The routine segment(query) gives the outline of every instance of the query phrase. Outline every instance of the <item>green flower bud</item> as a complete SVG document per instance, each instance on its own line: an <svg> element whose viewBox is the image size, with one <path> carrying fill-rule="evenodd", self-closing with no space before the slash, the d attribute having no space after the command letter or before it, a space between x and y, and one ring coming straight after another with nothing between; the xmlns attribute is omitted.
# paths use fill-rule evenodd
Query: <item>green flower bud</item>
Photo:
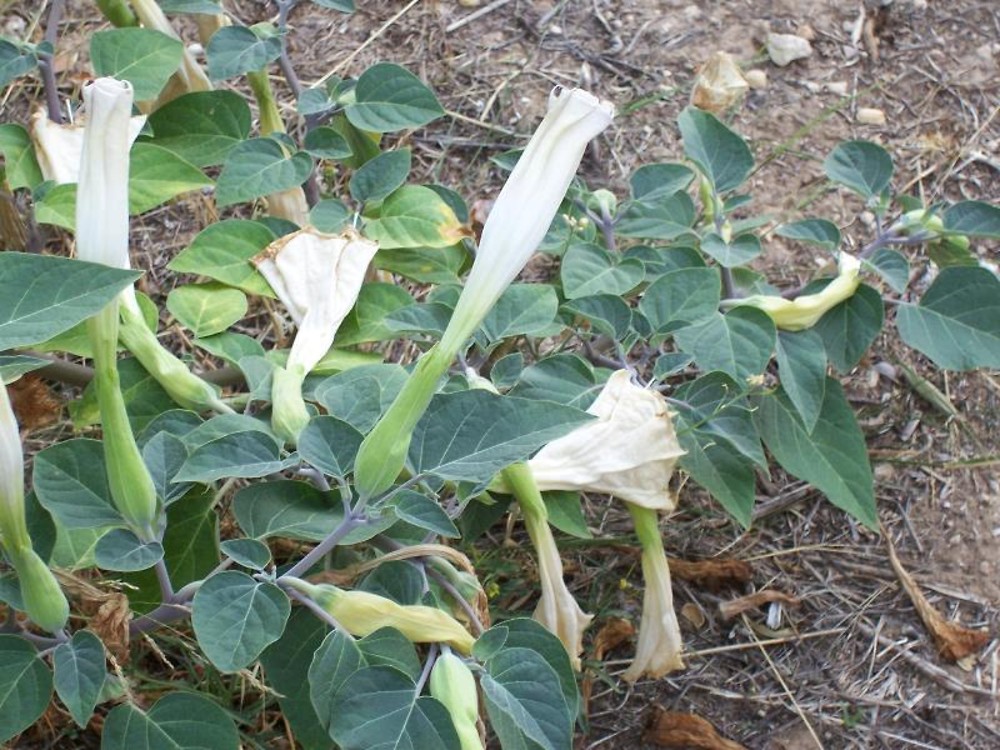
<svg viewBox="0 0 1000 750"><path fill-rule="evenodd" d="M32 549L28 548L11 554L11 560L17 572L25 610L32 622L47 631L54 633L61 631L65 626L69 616L69 609L67 600L52 572L46 564Z"/></svg>
<svg viewBox="0 0 1000 750"><path fill-rule="evenodd" d="M461 750L483 750L483 744L477 728L478 712L478 694L475 679L471 671L461 658L449 652L440 655L434 665L429 680L431 695L442 703L448 711L460 740Z"/></svg>

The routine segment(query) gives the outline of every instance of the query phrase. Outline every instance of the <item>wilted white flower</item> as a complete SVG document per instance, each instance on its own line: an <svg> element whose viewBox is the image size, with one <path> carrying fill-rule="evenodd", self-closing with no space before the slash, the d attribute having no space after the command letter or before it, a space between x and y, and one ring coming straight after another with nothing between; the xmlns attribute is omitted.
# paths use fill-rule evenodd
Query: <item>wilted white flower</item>
<svg viewBox="0 0 1000 750"><path fill-rule="evenodd" d="M702 67L695 81L692 93L691 103L697 108L717 114L724 112L740 101L749 88L749 83L732 57L728 53L720 51L714 54Z"/></svg>
<svg viewBox="0 0 1000 750"><path fill-rule="evenodd" d="M667 404L660 394L633 384L628 372L620 369L611 376L598 397L587 411L599 419L585 424L542 448L528 463L540 490L579 490L608 494L644 507L668 511L673 509L674 501L668 487L675 463L684 452L679 446Z"/></svg>
<svg viewBox="0 0 1000 750"><path fill-rule="evenodd" d="M32 116L30 124L30 134L35 150L36 157L44 179L53 181L60 184L78 183L84 135L85 111L78 113L73 123L58 124L49 119L45 110L39 110ZM141 130L146 120L145 116L139 115L130 118L129 133L129 144L133 142Z"/></svg>

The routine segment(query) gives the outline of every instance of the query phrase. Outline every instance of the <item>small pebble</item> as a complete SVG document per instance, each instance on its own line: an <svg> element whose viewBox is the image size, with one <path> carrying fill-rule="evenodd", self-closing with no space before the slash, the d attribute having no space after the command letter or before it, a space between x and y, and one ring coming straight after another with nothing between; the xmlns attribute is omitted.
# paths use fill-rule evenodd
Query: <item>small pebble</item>
<svg viewBox="0 0 1000 750"><path fill-rule="evenodd" d="M779 34L771 33L767 35L766 44L769 57L775 64L781 67L787 66L793 61L806 58L812 55L812 47L809 41L803 37L792 34Z"/></svg>
<svg viewBox="0 0 1000 750"><path fill-rule="evenodd" d="M744 78L752 89L762 89L767 87L768 83L768 78L766 72L760 69L754 69L744 72Z"/></svg>
<svg viewBox="0 0 1000 750"><path fill-rule="evenodd" d="M885 113L880 109L870 108L859 108L856 116L856 120L859 124L870 125L886 125L886 119Z"/></svg>

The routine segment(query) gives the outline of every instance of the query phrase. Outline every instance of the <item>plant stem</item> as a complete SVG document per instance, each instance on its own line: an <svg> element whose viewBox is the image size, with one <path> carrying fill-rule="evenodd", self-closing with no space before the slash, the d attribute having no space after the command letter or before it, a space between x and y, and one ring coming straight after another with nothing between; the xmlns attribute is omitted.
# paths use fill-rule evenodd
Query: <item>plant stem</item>
<svg viewBox="0 0 1000 750"><path fill-rule="evenodd" d="M171 580L164 560L162 558L155 564L154 569L160 589L162 601L173 601L175 596Z"/></svg>
<svg viewBox="0 0 1000 750"><path fill-rule="evenodd" d="M283 589L289 597L297 601L314 613L317 617L325 622L335 629L352 638L351 634L331 615L319 605L307 596L288 586L282 586Z"/></svg>
<svg viewBox="0 0 1000 750"><path fill-rule="evenodd" d="M39 66L42 76L46 99L48 118L56 124L62 124L64 120L62 114L52 61L52 54L46 53L39 55ZM64 0L52 0L43 40L54 47L58 34L58 26L61 19L64 7Z"/></svg>
<svg viewBox="0 0 1000 750"><path fill-rule="evenodd" d="M370 519L363 512L363 508L358 507L349 515L322 541L287 571L282 577L300 577L304 575L329 552L333 549L351 532L370 523Z"/></svg>

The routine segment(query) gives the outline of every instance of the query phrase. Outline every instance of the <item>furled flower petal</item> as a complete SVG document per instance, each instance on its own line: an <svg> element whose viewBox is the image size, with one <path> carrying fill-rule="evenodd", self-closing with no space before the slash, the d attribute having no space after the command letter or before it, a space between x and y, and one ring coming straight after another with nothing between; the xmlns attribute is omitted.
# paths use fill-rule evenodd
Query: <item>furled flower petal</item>
<svg viewBox="0 0 1000 750"><path fill-rule="evenodd" d="M156 108L184 94L201 91L209 91L213 88L211 82L190 51L185 48L182 52L181 64L157 99ZM159 5L153 0L130 0L134 10L143 27L154 30L181 41L177 33Z"/></svg>
<svg viewBox="0 0 1000 750"><path fill-rule="evenodd" d="M31 118L30 135L34 145L36 157L45 180L50 180L59 184L78 183L83 144L86 112L77 113L75 122L67 124L58 124L50 120L44 110L39 110ZM129 118L129 145L135 140L144 126L146 119L142 114Z"/></svg>
<svg viewBox="0 0 1000 750"><path fill-rule="evenodd" d="M733 304L754 306L762 310L772 318L777 328L790 331L804 330L813 327L827 311L852 296L860 284L859 276L860 262L858 258L842 251L838 261L838 275L824 289L817 293L802 295L792 300L785 299L779 296L756 296L735 300Z"/></svg>
<svg viewBox="0 0 1000 750"><path fill-rule="evenodd" d="M679 446L666 402L660 394L632 383L628 372L620 369L611 376L598 397L588 410L597 419L548 444L528 462L540 490L580 490L608 494L641 506L668 511L676 504L668 486L676 461L684 452Z"/></svg>

